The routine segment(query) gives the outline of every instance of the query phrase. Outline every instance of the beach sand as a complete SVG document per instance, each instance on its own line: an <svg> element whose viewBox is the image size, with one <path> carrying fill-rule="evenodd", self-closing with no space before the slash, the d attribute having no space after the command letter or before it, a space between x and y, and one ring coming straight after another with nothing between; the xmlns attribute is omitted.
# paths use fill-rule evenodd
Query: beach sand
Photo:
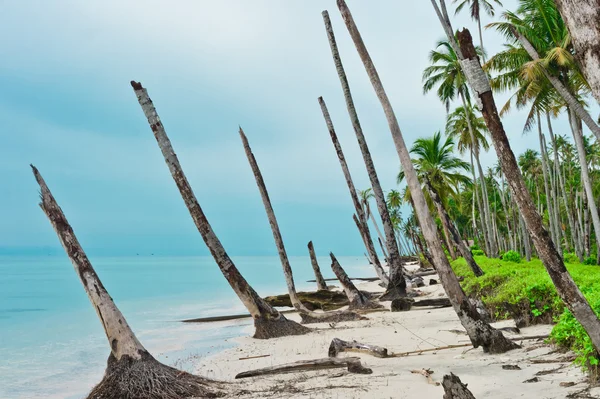
<svg viewBox="0 0 600 399"><path fill-rule="evenodd" d="M517 341L524 347L499 355L484 354L481 348L464 347L383 359L359 353L341 353L338 357L359 356L363 365L374 370L371 375L352 374L344 369L323 370L234 380L235 375L240 372L302 360L325 358L332 338L337 338L386 347L389 352L398 353L452 345L466 344L470 342L467 336L451 330L464 331L453 309L414 308L407 312L382 312L370 313L365 321L339 323L332 328L326 324L308 325L316 330L306 335L264 340L252 339L253 327L249 327L247 336L235 339L237 346L201 360L195 366L195 373L206 377L240 383L237 388L249 391L235 396L247 398L440 398L444 395L442 385L430 384L422 374L412 374L410 370L431 369L433 381L441 383L443 376L451 372L459 376L477 398L563 398L572 393L588 388L585 374L569 361L562 362L535 363L531 361L564 359L569 353L560 353L540 340ZM521 334L504 333L511 337L542 335L550 333L551 325L538 325L521 329ZM417 289L426 294L418 298L437 298L445 296L442 286L438 284ZM375 283L361 283L356 286L363 291L377 292L383 290ZM514 326L511 320L493 324L500 327ZM502 365L517 365L521 370L504 370ZM587 397L600 397L600 389L589 392ZM290 319L299 320L297 314L287 314ZM269 356L244 360L239 358L268 355ZM575 383L565 388L560 383ZM538 382L525 382L536 377Z"/></svg>

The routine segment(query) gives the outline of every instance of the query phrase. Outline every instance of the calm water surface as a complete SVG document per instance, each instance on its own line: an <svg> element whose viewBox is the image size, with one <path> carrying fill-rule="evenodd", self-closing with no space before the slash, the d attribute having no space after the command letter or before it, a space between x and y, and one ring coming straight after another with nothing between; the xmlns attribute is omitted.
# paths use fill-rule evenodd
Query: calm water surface
<svg viewBox="0 0 600 399"><path fill-rule="evenodd" d="M103 330L67 256L0 256L0 398L81 398L101 379L109 351ZM244 312L244 308L229 286L211 257L90 257L105 286L146 348L162 362L191 371L194 358L207 355L232 345L231 339L244 334L251 322L247 319L232 323L189 324L177 322L182 319ZM275 257L234 257L234 263L262 296L286 292L279 259ZM313 277L309 257L291 257L297 289L312 289L314 284L305 282ZM362 257L337 257L350 275L359 277L374 275ZM328 257L320 257L319 261L324 277L333 277Z"/></svg>

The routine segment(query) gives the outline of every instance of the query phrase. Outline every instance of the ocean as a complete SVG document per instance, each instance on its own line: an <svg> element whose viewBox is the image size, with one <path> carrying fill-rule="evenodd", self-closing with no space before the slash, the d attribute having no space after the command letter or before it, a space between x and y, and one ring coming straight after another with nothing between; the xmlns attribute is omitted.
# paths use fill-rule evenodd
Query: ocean
<svg viewBox="0 0 600 399"><path fill-rule="evenodd" d="M85 397L94 384L101 380L109 352L103 329L68 258L64 255L48 256L0 256L0 399L31 398L73 399ZM251 323L250 318L232 322L202 323L180 323L182 319L241 313L245 313L243 306L229 286L211 257L134 256L130 257L90 257L91 262L113 299L144 346L158 359L166 364L190 371L198 357L207 356L233 345L232 339L248 333ZM234 262L251 285L263 296L287 292L278 257L233 257ZM305 280L314 279L309 257L290 257L298 290L313 290L316 285ZM337 257L350 276L362 277L375 275L363 257ZM329 257L318 257L322 272L326 278L333 277Z"/></svg>

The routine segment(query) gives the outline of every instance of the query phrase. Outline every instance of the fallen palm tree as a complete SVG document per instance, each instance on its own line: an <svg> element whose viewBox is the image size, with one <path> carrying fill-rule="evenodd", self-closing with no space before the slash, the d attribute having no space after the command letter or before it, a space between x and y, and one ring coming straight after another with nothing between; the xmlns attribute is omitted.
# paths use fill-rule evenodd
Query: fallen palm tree
<svg viewBox="0 0 600 399"><path fill-rule="evenodd" d="M258 369L240 373L235 376L236 379L267 375L297 372L302 372L336 368L346 368L350 373L363 374L372 374L372 370L363 366L358 357L349 357L341 359L328 357L320 359L299 361L292 363Z"/></svg>
<svg viewBox="0 0 600 399"><path fill-rule="evenodd" d="M317 284L317 290L319 291L328 290L326 283L321 273L319 266L314 249L312 241L308 242L308 248L311 261L312 268L315 275L315 281Z"/></svg>
<svg viewBox="0 0 600 399"><path fill-rule="evenodd" d="M230 258L213 230L204 213L184 173L162 123L146 90L140 83L132 81L131 84L160 148L166 163L195 224L204 241L224 276L232 288L254 319L255 331L254 337L264 339L292 335L298 335L307 333L311 330L286 318L262 299L243 277Z"/></svg>
<svg viewBox="0 0 600 399"><path fill-rule="evenodd" d="M266 186L257 162L248 142L247 137L240 126L239 132L244 148L246 154L257 183L273 235L282 266L291 302L295 309L299 312L303 323L316 323L361 320L365 318L353 312L345 311L333 311L321 313L310 311L300 300L297 294L293 278L293 274L275 214L267 191Z"/></svg>
<svg viewBox="0 0 600 399"><path fill-rule="evenodd" d="M88 399L112 399L116 398L133 399L137 398L158 399L176 399L198 397L219 397L225 394L225 384L187 373L165 365L157 361L141 344L103 285L78 241L73 230L39 172L32 164L33 173L40 188L41 201L40 206L50 221L77 273L91 302L95 309L104 329L111 350L103 380L88 394Z"/></svg>

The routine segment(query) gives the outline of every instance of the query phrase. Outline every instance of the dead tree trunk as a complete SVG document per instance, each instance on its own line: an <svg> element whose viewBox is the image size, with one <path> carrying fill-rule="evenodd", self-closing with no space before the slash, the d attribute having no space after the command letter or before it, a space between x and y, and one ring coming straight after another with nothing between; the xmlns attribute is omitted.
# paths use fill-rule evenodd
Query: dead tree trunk
<svg viewBox="0 0 600 399"><path fill-rule="evenodd" d="M445 222L452 237L462 255L473 272L477 277L482 276L484 272L475 261L469 248L465 244L456 228L450 219L442 203L440 198L428 179L426 183L427 184L431 198L434 203L440 217Z"/></svg>
<svg viewBox="0 0 600 399"><path fill-rule="evenodd" d="M292 335L298 335L308 333L309 329L293 321L287 319L263 300L241 275L214 232L203 211L183 171L163 125L147 92L140 83L132 81L131 84L160 148L166 163L195 224L204 241L224 276L254 319L255 331L254 338L264 339Z"/></svg>
<svg viewBox="0 0 600 399"><path fill-rule="evenodd" d="M300 314L303 323L332 322L359 320L362 317L355 313L346 311L333 311L321 313L311 311L304 306L298 297L295 287L292 270L275 214L268 193L263 177L245 134L240 126L239 132L245 152L254 175L265 209L273 235L282 266L291 302L294 307Z"/></svg>
<svg viewBox="0 0 600 399"><path fill-rule="evenodd" d="M396 117L373 62L344 0L337 0L337 4L347 28L385 113L393 140L409 187L424 237L427 241L427 245L432 254L435 265L445 290L462 324L468 333L474 347L482 346L485 352L500 353L519 347L503 336L501 332L493 328L481 318L476 309L468 300L444 253L441 245L437 238L435 224L429 211L428 207Z"/></svg>
<svg viewBox="0 0 600 399"><path fill-rule="evenodd" d="M390 299L406 296L406 282L403 276L403 271L401 259L395 236L391 219L383 191L358 117L350 89L347 77L342 63L328 13L324 10L323 18L335 66L339 77L348 111L363 158L382 222L388 251L389 283L385 295Z"/></svg>
<svg viewBox="0 0 600 399"><path fill-rule="evenodd" d="M337 155L347 184L358 219L354 219L367 249L369 257L377 274L387 287L389 280L381 265L373 243L367 222L366 216L362 207L347 164L333 124L325 102L321 96L318 100L328 129L328 130Z"/></svg>
<svg viewBox="0 0 600 399"><path fill-rule="evenodd" d="M335 368L346 368L350 373L363 374L372 374L372 370L363 366L362 365L359 357L348 357L343 359L331 358L327 358L311 360L303 360L291 363L275 366L267 367L255 370L240 373L235 376L236 379L267 375L297 372L303 372Z"/></svg>
<svg viewBox="0 0 600 399"><path fill-rule="evenodd" d="M443 399L475 399L474 395L471 393L467 387L467 384L463 384L459 378L459 377L450 372L450 375L444 375L442 385L444 389L444 394Z"/></svg>
<svg viewBox="0 0 600 399"><path fill-rule="evenodd" d="M48 218L69 258L103 326L111 350L103 380L88 395L88 399L132 398L169 399L196 397L214 397L223 396L225 384L189 374L158 362L141 344L103 285L77 239L62 210L57 203L38 170L32 165L33 173L40 188L41 201L40 206Z"/></svg>
<svg viewBox="0 0 600 399"><path fill-rule="evenodd" d="M542 218L537 212L530 194L526 187L515 157L512 151L497 110L487 76L483 71L476 54L469 31L465 29L457 34L464 61L461 61L469 82L482 106L482 113L493 140L496 151L512 191L514 200L517 204L533 240L536 250L555 286L559 295L565 304L588 333L596 350L600 349L600 321L586 299L578 288L567 270L561 257L543 224Z"/></svg>
<svg viewBox="0 0 600 399"><path fill-rule="evenodd" d="M324 290L328 290L326 283L321 273L315 253L314 248L312 241L308 242L308 248L312 266L314 272L317 285L317 291Z"/></svg>
<svg viewBox="0 0 600 399"><path fill-rule="evenodd" d="M348 276L335 257L333 253L329 253L332 260L332 269L340 282L349 301L349 309L373 309L382 308L383 306L372 301L356 288Z"/></svg>

